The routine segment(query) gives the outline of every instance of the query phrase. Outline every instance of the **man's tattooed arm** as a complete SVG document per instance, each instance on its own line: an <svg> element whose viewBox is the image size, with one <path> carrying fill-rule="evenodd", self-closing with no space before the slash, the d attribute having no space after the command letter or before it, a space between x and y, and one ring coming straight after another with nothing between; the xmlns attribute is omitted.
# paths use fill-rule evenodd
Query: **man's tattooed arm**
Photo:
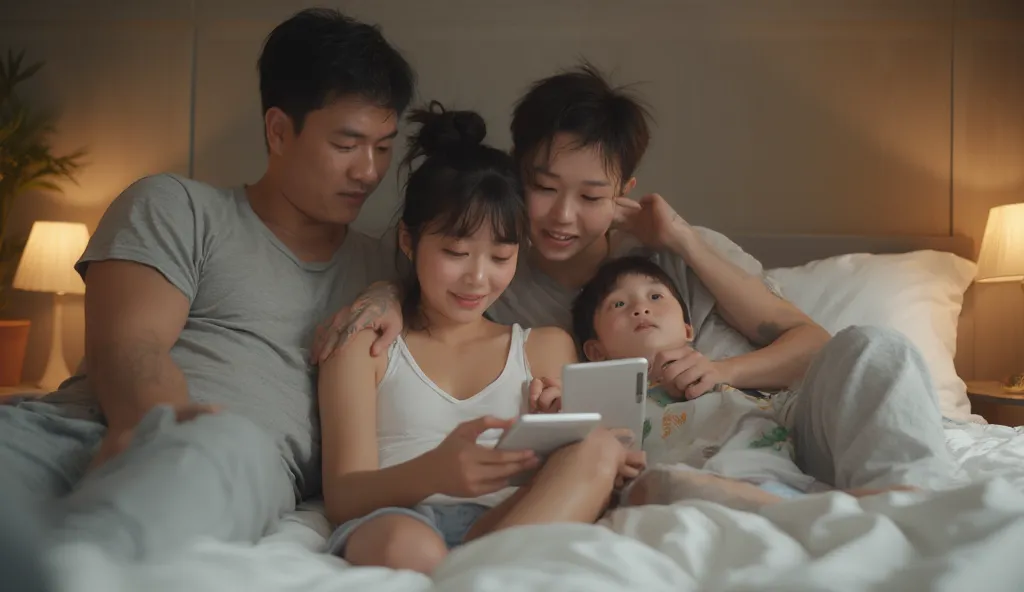
<svg viewBox="0 0 1024 592"><path fill-rule="evenodd" d="M376 282L368 287L351 306L342 309L318 329L311 353L312 363L322 364L336 351L347 343L351 337L363 330L372 330L380 334L370 351L375 355L379 354L381 349L391 344L401 331L403 326L401 310L401 289L393 282Z"/></svg>

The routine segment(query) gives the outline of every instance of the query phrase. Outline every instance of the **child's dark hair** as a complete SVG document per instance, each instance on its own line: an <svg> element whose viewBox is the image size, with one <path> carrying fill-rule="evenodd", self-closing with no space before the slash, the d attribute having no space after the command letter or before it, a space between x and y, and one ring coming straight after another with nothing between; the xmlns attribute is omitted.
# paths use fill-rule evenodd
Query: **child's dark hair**
<svg viewBox="0 0 1024 592"><path fill-rule="evenodd" d="M413 95L415 76L411 67L400 53L386 41L378 27L358 21L336 10L324 8L310 8L297 13L274 28L265 41L258 61L259 83L263 113L276 106L290 117L297 133L301 132L308 113L324 107L331 101L348 96L357 97L400 114L406 109Z"/></svg>
<svg viewBox="0 0 1024 592"><path fill-rule="evenodd" d="M480 115L471 111L447 111L435 100L428 108L413 111L407 119L420 125L418 132L409 138L408 151L401 165L411 170L406 182L400 220L411 237L413 265L406 270L403 285L403 314L407 324L415 327L419 320L420 288L415 269L415 252L421 237L428 232L461 238L472 236L483 224L490 224L496 242L521 245L526 237L528 221L522 194L522 184L509 154L482 143L486 133L486 123ZM412 162L421 156L425 159L413 170Z"/></svg>
<svg viewBox="0 0 1024 592"><path fill-rule="evenodd" d="M676 285L664 270L656 263L646 257L638 256L628 256L612 260L603 264L592 279L586 284L577 296L573 304L572 311L573 332L579 343L583 344L596 337L594 321L598 309L605 300L616 288L621 278L632 275L646 277L664 285L681 305L685 323L690 323L687 308Z"/></svg>
<svg viewBox="0 0 1024 592"><path fill-rule="evenodd" d="M585 63L574 69L537 81L515 105L511 126L514 158L518 169L525 179L530 180L534 177L534 160L538 154L547 154L557 133L567 133L576 137L575 149L596 146L601 154L606 173L617 176L620 184L632 178L649 144L650 132L648 123L649 111L622 87L612 87L594 66Z"/></svg>

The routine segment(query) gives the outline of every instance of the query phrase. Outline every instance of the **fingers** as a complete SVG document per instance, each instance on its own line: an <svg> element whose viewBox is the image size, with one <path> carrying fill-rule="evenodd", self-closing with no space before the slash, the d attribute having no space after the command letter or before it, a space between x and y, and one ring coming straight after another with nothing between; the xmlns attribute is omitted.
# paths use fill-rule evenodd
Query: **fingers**
<svg viewBox="0 0 1024 592"><path fill-rule="evenodd" d="M646 453L641 450L629 450L626 454L625 463L630 466L642 469L646 467Z"/></svg>
<svg viewBox="0 0 1024 592"><path fill-rule="evenodd" d="M626 197L619 197L615 199L615 206L612 224L612 228L620 228L627 227L632 219L640 212L641 208L638 203Z"/></svg>
<svg viewBox="0 0 1024 592"><path fill-rule="evenodd" d="M483 416L463 423L457 426L453 432L462 436L475 442L479 435L485 431L491 429L508 429L514 423L515 419L502 419L492 416Z"/></svg>
<svg viewBox="0 0 1024 592"><path fill-rule="evenodd" d="M560 390L549 388L543 390L537 402L537 406L540 411L547 413L554 413L560 411L561 405L561 394Z"/></svg>
<svg viewBox="0 0 1024 592"><path fill-rule="evenodd" d="M710 372L710 368L705 364L693 363L695 364L677 373L672 379L672 381L680 392L686 393L688 388L694 385L700 381Z"/></svg>
<svg viewBox="0 0 1024 592"><path fill-rule="evenodd" d="M650 205L659 202L665 202L666 200L658 193L649 193L639 198L638 202L643 206Z"/></svg>
<svg viewBox="0 0 1024 592"><path fill-rule="evenodd" d="M546 413L561 413L561 396L557 397L552 399L545 410Z"/></svg>
<svg viewBox="0 0 1024 592"><path fill-rule="evenodd" d="M704 356L695 350L691 350L678 359L669 363L661 369L661 384L667 386L670 392L676 396L683 396L686 388L700 380L706 374L711 370Z"/></svg>
<svg viewBox="0 0 1024 592"><path fill-rule="evenodd" d="M633 465L623 464L619 469L618 476L625 480L632 479L636 478L641 473L641 468Z"/></svg>
<svg viewBox="0 0 1024 592"><path fill-rule="evenodd" d="M652 379L659 380L665 380L663 374L666 367L672 363L682 359L690 353L696 351L691 347L686 347L663 351L658 353L650 364L649 372Z"/></svg>
<svg viewBox="0 0 1024 592"><path fill-rule="evenodd" d="M631 447L635 440L635 434L630 430L626 428L613 428L608 431L625 447Z"/></svg>
<svg viewBox="0 0 1024 592"><path fill-rule="evenodd" d="M480 469L484 479L493 479L506 478L524 470L536 468L541 461L532 450L516 451L496 451L492 449L487 452L497 452L497 455L483 455L480 460Z"/></svg>
<svg viewBox="0 0 1024 592"><path fill-rule="evenodd" d="M661 385L668 391L671 396L681 399L684 397L684 389L689 386L691 382L684 382L680 380L680 375L689 370L693 361L684 360L674 362L665 368L661 381Z"/></svg>
<svg viewBox="0 0 1024 592"><path fill-rule="evenodd" d="M538 409L540 398L544 388L544 384L542 380L535 377L530 383L529 392L529 411L534 412Z"/></svg>
<svg viewBox="0 0 1024 592"><path fill-rule="evenodd" d="M347 306L340 309L331 319L329 324L323 333L322 345L317 355L317 359L320 364L325 363L335 351L342 346L349 336L348 329L351 325L351 320L350 318L353 307Z"/></svg>
<svg viewBox="0 0 1024 592"><path fill-rule="evenodd" d="M380 335L378 339L374 341L371 347L371 355L376 357L383 353L398 337L403 326L399 323L385 323L380 325L379 330Z"/></svg>
<svg viewBox="0 0 1024 592"><path fill-rule="evenodd" d="M623 209L627 211L636 212L642 210L642 204L639 202L625 196L620 196L615 198L615 206Z"/></svg>
<svg viewBox="0 0 1024 592"><path fill-rule="evenodd" d="M544 387L549 388L553 388L562 389L562 382L560 378L543 377L540 379Z"/></svg>
<svg viewBox="0 0 1024 592"><path fill-rule="evenodd" d="M691 400L699 397L715 389L716 386L715 381L710 373L701 378L697 383L691 385L686 388L684 394L687 400Z"/></svg>
<svg viewBox="0 0 1024 592"><path fill-rule="evenodd" d="M343 334L343 332L339 330L332 324L328 329L324 331L324 335L321 348L318 354L317 360L319 364L325 363L334 353L340 347Z"/></svg>

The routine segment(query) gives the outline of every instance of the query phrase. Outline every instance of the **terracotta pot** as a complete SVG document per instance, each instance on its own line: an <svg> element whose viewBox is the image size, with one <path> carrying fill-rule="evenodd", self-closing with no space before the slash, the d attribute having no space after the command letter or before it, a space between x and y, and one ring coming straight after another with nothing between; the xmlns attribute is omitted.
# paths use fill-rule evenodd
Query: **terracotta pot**
<svg viewBox="0 0 1024 592"><path fill-rule="evenodd" d="M17 386L22 383L22 371L29 334L30 320L0 320L0 387L8 387Z"/></svg>

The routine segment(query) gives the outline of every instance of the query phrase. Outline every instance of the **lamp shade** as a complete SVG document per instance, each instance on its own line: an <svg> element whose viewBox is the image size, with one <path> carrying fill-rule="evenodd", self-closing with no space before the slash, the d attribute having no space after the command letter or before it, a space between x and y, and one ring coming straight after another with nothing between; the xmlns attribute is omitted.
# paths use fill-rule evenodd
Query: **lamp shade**
<svg viewBox="0 0 1024 592"><path fill-rule="evenodd" d="M74 265L83 253L89 241L88 227L80 223L45 221L36 221L32 228L12 284L14 288L29 291L56 293L84 294L85 288L83 281L75 270Z"/></svg>
<svg viewBox="0 0 1024 592"><path fill-rule="evenodd" d="M1024 281L1024 203L1020 203L995 207L990 210L979 255L976 281L985 283L989 282Z"/></svg>

